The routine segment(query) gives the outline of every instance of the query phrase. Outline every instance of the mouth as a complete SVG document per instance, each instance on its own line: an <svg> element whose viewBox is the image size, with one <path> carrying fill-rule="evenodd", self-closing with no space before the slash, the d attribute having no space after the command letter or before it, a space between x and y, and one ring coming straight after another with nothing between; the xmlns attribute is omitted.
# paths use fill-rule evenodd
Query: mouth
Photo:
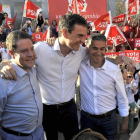
<svg viewBox="0 0 140 140"><path fill-rule="evenodd" d="M34 58L30 60L26 60L26 61L31 62L35 60Z"/></svg>

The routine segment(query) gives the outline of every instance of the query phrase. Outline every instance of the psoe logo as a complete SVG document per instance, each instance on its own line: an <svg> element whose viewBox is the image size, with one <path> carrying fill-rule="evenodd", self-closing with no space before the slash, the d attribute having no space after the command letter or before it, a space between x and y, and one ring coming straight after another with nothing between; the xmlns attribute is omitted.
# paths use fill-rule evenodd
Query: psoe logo
<svg viewBox="0 0 140 140"><path fill-rule="evenodd" d="M35 37L37 39L41 39L40 34L36 34Z"/></svg>
<svg viewBox="0 0 140 140"><path fill-rule="evenodd" d="M77 5L79 9L80 12L86 12L87 5L86 0L77 0ZM68 0L69 5L68 6L68 10L69 12L73 12L74 4L75 0Z"/></svg>

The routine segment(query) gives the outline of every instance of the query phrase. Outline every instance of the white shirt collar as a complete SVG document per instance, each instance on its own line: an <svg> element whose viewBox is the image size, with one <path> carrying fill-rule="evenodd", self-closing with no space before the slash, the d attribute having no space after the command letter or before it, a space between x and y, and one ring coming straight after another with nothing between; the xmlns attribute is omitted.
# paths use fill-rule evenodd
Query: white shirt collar
<svg viewBox="0 0 140 140"><path fill-rule="evenodd" d="M57 38L54 44L54 50L62 51L60 49L59 41L58 38ZM73 50L70 52L74 54L77 52Z"/></svg>
<svg viewBox="0 0 140 140"><path fill-rule="evenodd" d="M107 63L105 58L105 61L102 67L100 68L95 68L98 69L102 69L106 70L106 63ZM89 64L89 66L94 68L94 67L90 65L90 59L88 59L86 63L88 66Z"/></svg>

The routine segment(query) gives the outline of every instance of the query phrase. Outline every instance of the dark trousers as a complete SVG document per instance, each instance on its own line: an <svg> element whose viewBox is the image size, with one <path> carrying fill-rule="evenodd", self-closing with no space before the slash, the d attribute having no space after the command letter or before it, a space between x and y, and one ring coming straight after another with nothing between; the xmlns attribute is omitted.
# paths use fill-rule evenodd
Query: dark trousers
<svg viewBox="0 0 140 140"><path fill-rule="evenodd" d="M77 112L76 105L73 99L69 104L63 105L59 108L53 107L51 105L47 105L43 104L43 124L44 130L46 133L47 140L58 140L58 131L62 132L64 136L65 140L71 140L73 136L77 134L79 132L78 125Z"/></svg>
<svg viewBox="0 0 140 140"><path fill-rule="evenodd" d="M107 140L116 140L117 127L116 116L116 111L113 111L111 115L111 116L103 118L96 118L91 115L88 114L83 111L81 111L81 127L82 129L89 128L90 128L95 131L100 133L105 137L106 137Z"/></svg>

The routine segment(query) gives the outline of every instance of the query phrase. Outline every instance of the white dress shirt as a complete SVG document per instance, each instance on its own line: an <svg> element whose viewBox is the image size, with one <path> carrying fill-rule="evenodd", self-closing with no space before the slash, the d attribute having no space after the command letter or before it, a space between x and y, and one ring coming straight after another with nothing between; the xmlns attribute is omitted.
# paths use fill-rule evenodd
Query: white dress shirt
<svg viewBox="0 0 140 140"><path fill-rule="evenodd" d="M79 70L81 83L80 83L81 103L81 109L88 113L98 115L106 113L116 108L117 100L116 102L116 98L117 96L118 104L118 109L121 116L123 117L128 115L128 99L127 99L123 81L122 74L118 66L106 60L105 61L104 65L100 68L95 68L91 66L89 60L84 60L81 64L80 68Z"/></svg>
<svg viewBox="0 0 140 140"><path fill-rule="evenodd" d="M11 59L10 55L9 55L7 47L5 50L5 48L1 48L0 51L0 52L2 55L2 60L7 59L7 60Z"/></svg>
<svg viewBox="0 0 140 140"><path fill-rule="evenodd" d="M134 102L135 102L134 97L135 94L133 93L132 89L131 84L126 84L126 88L127 96L129 103L130 104ZM134 82L133 85L134 86L136 86Z"/></svg>
<svg viewBox="0 0 140 140"><path fill-rule="evenodd" d="M17 80L18 81L2 79L0 76L0 121L2 124L2 126L8 129L22 133L31 133L35 130L40 126L42 125L42 121L43 109L41 97L40 90L36 75L36 70L35 68L31 68L28 73L20 67L15 64L12 62L11 64L15 71L17 76Z"/></svg>
<svg viewBox="0 0 140 140"><path fill-rule="evenodd" d="M76 78L78 71L81 62L85 56L87 51L85 47L80 46L79 51L72 51L67 55L64 57L61 53L60 46L58 40L57 38L53 47L51 47L47 44L44 42L40 42L34 45L37 56L36 62L37 74L41 90L42 99L43 103L48 105L53 104L57 104L69 101L73 98L74 98L75 92L75 86Z"/></svg>

